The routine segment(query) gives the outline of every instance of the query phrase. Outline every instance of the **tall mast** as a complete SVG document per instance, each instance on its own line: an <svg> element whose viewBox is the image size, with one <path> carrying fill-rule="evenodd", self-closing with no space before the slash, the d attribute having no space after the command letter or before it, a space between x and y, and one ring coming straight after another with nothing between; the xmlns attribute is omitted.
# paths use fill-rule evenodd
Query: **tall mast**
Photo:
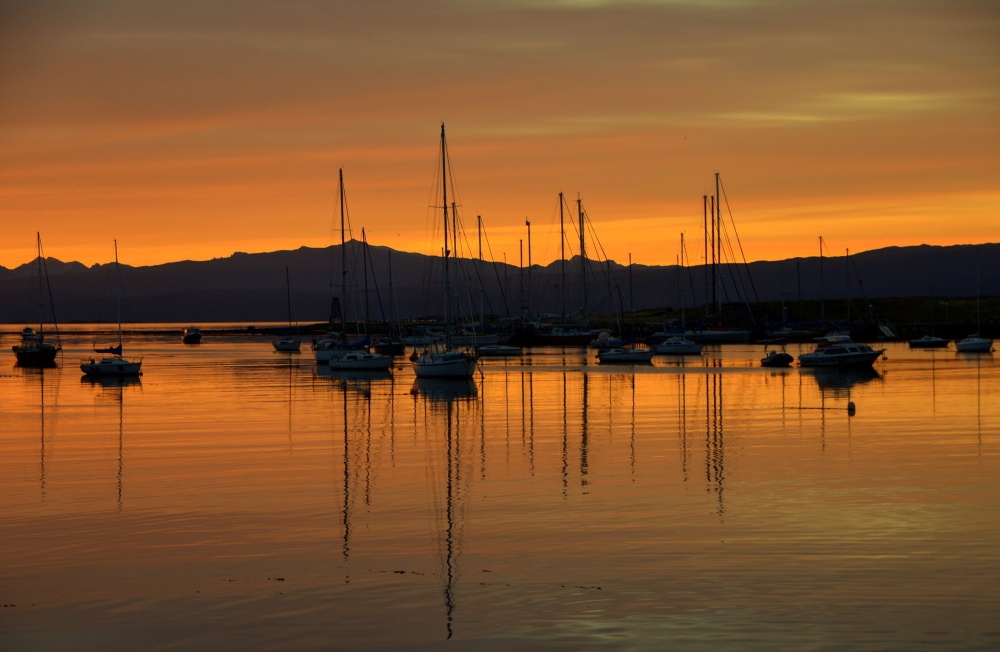
<svg viewBox="0 0 1000 652"><path fill-rule="evenodd" d="M526 220L527 233L528 257L527 279L526 294L526 301L528 316L529 320L531 317L531 306L530 295L531 285L532 259L531 236L531 225L530 221Z"/></svg>
<svg viewBox="0 0 1000 652"><path fill-rule="evenodd" d="M447 158L445 132L445 125L442 121L441 130L442 188L442 197L444 233L444 268L445 306L444 310L445 318L445 335L446 347L450 348L450 312L449 308L450 300L449 259L448 218L447 183Z"/></svg>
<svg viewBox="0 0 1000 652"><path fill-rule="evenodd" d="M346 294L347 274L346 257L345 234L345 196L343 176L343 171L341 167L339 170L339 192L340 214L341 250L341 302L345 305L341 310L341 339L346 342L347 337L345 316L346 310Z"/></svg>
<svg viewBox="0 0 1000 652"><path fill-rule="evenodd" d="M585 244L585 234L584 213L582 207L582 200L578 197L577 203L578 207L579 221L580 246L581 266L581 280L583 299L583 319L585 324L588 324L589 308L589 301L587 287L587 263Z"/></svg>
<svg viewBox="0 0 1000 652"><path fill-rule="evenodd" d="M564 220L563 204L564 200L562 191L559 195L560 236L560 270L561 274L560 287L561 311L561 324L566 324L566 282L565 249Z"/></svg>
<svg viewBox="0 0 1000 652"><path fill-rule="evenodd" d="M820 274L820 290L821 326L825 327L825 298L824 275L823 240L823 236L819 236L819 252Z"/></svg>
<svg viewBox="0 0 1000 652"><path fill-rule="evenodd" d="M715 177L716 192L715 195L715 209L717 225L716 228L716 245L718 252L716 259L717 266L722 264L722 208L720 190L720 173L716 172ZM722 276L721 269L718 278L718 295L716 307L720 326L722 323L722 294L721 290L722 284Z"/></svg>
<svg viewBox="0 0 1000 652"><path fill-rule="evenodd" d="M121 309L121 276L117 250L117 240L114 238L115 265L117 280L116 302L117 308L118 332L118 344L119 350L121 350L122 342Z"/></svg>
<svg viewBox="0 0 1000 652"><path fill-rule="evenodd" d="M709 276L707 273L707 267L709 264L709 255L708 244L709 240L708 211L708 196L703 194L703 221L705 266L704 281L705 286L704 303L706 307L706 316L708 312L709 288Z"/></svg>
<svg viewBox="0 0 1000 652"><path fill-rule="evenodd" d="M44 290L42 281L43 277L43 268L40 232L36 232L37 266L37 278L39 290L39 298L38 302L39 316L39 341L41 341L43 333L44 311L43 307L44 303Z"/></svg>

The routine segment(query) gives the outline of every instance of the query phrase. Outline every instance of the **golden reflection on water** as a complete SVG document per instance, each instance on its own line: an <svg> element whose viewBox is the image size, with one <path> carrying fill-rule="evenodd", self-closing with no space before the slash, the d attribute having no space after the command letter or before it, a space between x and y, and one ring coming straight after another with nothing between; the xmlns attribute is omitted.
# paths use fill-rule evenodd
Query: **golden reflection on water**
<svg viewBox="0 0 1000 652"><path fill-rule="evenodd" d="M315 366L309 355L274 354L267 343L236 337L191 348L154 338L144 342L144 377L131 383L81 381L71 361L45 371L12 368L0 375L6 424L0 451L5 500L0 510L0 605L0 647L54 647L96 629L108 648L126 649L137 634L159 645L252 645L256 648L430 646L446 641L579 648L635 646L802 648L819 641L864 647L991 646L998 635L983 605L996 605L1000 531L995 515L1000 498L998 370L992 356L967 357L890 346L887 360L868 373L758 368L758 348L713 349L699 359L659 359L647 368L597 366L587 353L544 350L507 362L489 361L471 382L416 380L406 364L381 375L335 373Z"/></svg>

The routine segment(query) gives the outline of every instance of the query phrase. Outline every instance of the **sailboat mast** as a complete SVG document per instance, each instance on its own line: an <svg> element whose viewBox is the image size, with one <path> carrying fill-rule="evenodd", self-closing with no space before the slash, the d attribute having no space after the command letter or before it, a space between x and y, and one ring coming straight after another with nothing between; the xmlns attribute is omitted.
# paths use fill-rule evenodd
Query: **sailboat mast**
<svg viewBox="0 0 1000 652"><path fill-rule="evenodd" d="M589 301L587 287L587 262L585 246L585 234L584 213L582 207L582 200L578 197L577 203L579 219L580 252L581 262L581 282L583 298L583 318L585 325L588 321L589 307Z"/></svg>
<svg viewBox="0 0 1000 652"><path fill-rule="evenodd" d="M115 265L117 280L116 304L117 308L118 332L118 344L119 350L121 350L122 344L121 308L121 276L117 250L117 240L114 238Z"/></svg>
<svg viewBox="0 0 1000 652"><path fill-rule="evenodd" d="M291 296L290 293L290 282L289 269L286 265L286 298L287 304L288 324L291 328L292 320Z"/></svg>
<svg viewBox="0 0 1000 652"><path fill-rule="evenodd" d="M564 211L563 206L564 200L562 191L559 195L560 236L560 270L561 274L560 287L561 309L561 323L566 324L566 278L565 255Z"/></svg>
<svg viewBox="0 0 1000 652"><path fill-rule="evenodd" d="M441 150L442 172L442 197L444 233L444 289L445 305L444 309L445 321L445 336L446 346L450 348L450 312L449 308L451 299L450 294L449 264L448 213L447 188L447 159L445 129L445 125L442 121L441 130Z"/></svg>
<svg viewBox="0 0 1000 652"><path fill-rule="evenodd" d="M341 316L341 339L346 342L347 337L345 316L346 310L346 294L347 272L346 258L345 235L345 196L343 176L343 171L341 167L339 170L339 193L340 215L341 249L341 302L344 304L340 312Z"/></svg>
<svg viewBox="0 0 1000 652"><path fill-rule="evenodd" d="M718 253L716 257L716 266L721 265L722 261L722 210L720 190L720 173L716 172L715 177L716 192L715 196L716 232L716 246ZM722 323L722 276L721 269L717 278L718 290L716 307L720 326Z"/></svg>
<svg viewBox="0 0 1000 652"><path fill-rule="evenodd" d="M531 224L529 220L526 220L527 236L527 250L528 254L527 263L526 305L527 305L528 318L531 319L531 292L532 282L531 278L532 274L532 257L531 234Z"/></svg>
<svg viewBox="0 0 1000 652"><path fill-rule="evenodd" d="M44 290L42 281L43 277L43 267L41 245L40 232L36 232L37 268L38 273L37 278L39 290L38 311L39 309L39 341L41 341L43 333L44 295Z"/></svg>
<svg viewBox="0 0 1000 652"><path fill-rule="evenodd" d="M824 275L823 240L823 236L819 236L819 252L820 274L820 305L821 313L820 320L821 326L825 327L825 298Z"/></svg>

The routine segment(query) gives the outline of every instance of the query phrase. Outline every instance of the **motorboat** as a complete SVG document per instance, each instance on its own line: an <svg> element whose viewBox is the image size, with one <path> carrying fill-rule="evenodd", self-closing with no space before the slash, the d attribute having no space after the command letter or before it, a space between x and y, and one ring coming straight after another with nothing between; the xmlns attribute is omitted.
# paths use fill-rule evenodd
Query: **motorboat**
<svg viewBox="0 0 1000 652"><path fill-rule="evenodd" d="M818 338L816 350L799 355L799 364L804 367L871 367L877 359L882 356L884 349L875 350L866 344L854 342L848 335L831 335Z"/></svg>
<svg viewBox="0 0 1000 652"><path fill-rule="evenodd" d="M184 329L182 335L182 342L185 344L197 344L201 342L202 334L199 328L195 326L189 326Z"/></svg>
<svg viewBox="0 0 1000 652"><path fill-rule="evenodd" d="M509 357L522 355L522 348L517 346L497 344L481 346L476 348L476 352L479 357Z"/></svg>
<svg viewBox="0 0 1000 652"><path fill-rule="evenodd" d="M393 366L394 360L392 356L371 352L365 349L339 349L328 359L327 364L331 370L380 371L388 370Z"/></svg>
<svg viewBox="0 0 1000 652"><path fill-rule="evenodd" d="M680 335L673 335L652 347L652 351L656 354L675 355L700 355L703 349L703 345L692 341Z"/></svg>
<svg viewBox="0 0 1000 652"><path fill-rule="evenodd" d="M924 336L909 341L909 348L943 348L947 347L950 340L943 338L930 335L924 335Z"/></svg>
<svg viewBox="0 0 1000 652"><path fill-rule="evenodd" d="M45 341L42 332L36 332L32 327L26 327L21 331L21 343L13 346L12 350L15 354L18 366L55 366L55 358L61 348L58 344L54 345Z"/></svg>
<svg viewBox="0 0 1000 652"><path fill-rule="evenodd" d="M777 368L790 366L794 359L793 356L783 351L772 350L761 359L761 366L768 367Z"/></svg>
<svg viewBox="0 0 1000 652"><path fill-rule="evenodd" d="M649 349L633 347L623 346L603 349L598 352L596 357L600 363L647 363L651 362L654 355L653 351Z"/></svg>
<svg viewBox="0 0 1000 652"><path fill-rule="evenodd" d="M272 341L272 345L275 351L292 353L300 351L301 341L299 338L290 336L284 336L275 339Z"/></svg>

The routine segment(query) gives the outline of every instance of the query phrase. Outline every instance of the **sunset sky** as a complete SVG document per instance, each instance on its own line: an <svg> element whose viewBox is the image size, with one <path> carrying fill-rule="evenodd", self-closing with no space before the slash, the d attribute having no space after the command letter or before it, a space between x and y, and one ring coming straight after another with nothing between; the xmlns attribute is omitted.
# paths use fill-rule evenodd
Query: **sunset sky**
<svg viewBox="0 0 1000 652"><path fill-rule="evenodd" d="M139 265L334 244L337 209L337 170L343 167L354 236L364 227L370 243L407 251L438 253L434 196L440 124L445 124L468 241L475 243L476 215L482 215L493 259L517 264L526 219L532 222L533 263L546 263L559 256L557 194L581 198L608 257L623 263L674 264L684 231L692 264L702 261L702 196L714 191L713 175L720 171L731 213L748 261L817 255L821 235L831 256L894 245L983 243L1000 241L1000 2L914 0L882 2L759 0L380 0L370 2L268 1L0 0L0 265L10 268L32 260L38 230L48 256L91 264L111 260L116 237L122 262Z"/></svg>

